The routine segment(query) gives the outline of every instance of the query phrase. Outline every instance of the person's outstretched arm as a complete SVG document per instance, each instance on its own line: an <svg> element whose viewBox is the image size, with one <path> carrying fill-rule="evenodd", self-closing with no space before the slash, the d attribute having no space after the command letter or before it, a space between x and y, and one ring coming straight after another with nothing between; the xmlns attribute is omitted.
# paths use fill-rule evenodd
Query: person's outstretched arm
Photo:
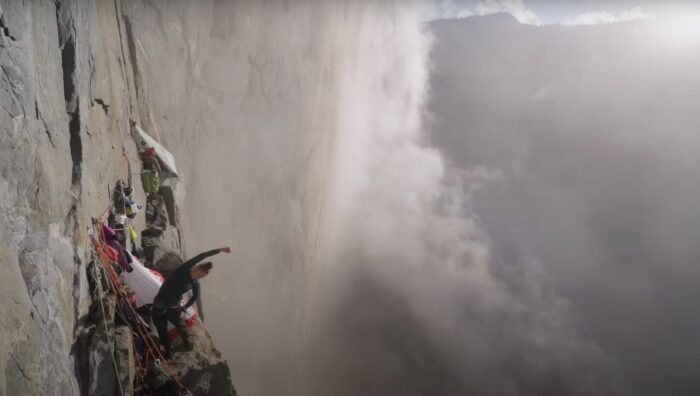
<svg viewBox="0 0 700 396"><path fill-rule="evenodd" d="M229 253L232 251L229 247L222 247L224 248L215 249L202 253L188 260L179 267L187 271L191 270L194 266L206 258L217 254L222 252Z"/></svg>

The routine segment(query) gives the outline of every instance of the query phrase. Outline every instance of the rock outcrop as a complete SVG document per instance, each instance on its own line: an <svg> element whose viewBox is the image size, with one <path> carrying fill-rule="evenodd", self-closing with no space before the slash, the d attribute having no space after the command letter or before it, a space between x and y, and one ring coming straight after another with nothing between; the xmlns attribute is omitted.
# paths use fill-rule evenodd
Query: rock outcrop
<svg viewBox="0 0 700 396"><path fill-rule="evenodd" d="M0 0L0 300L0 395L96 395L131 394L134 360L128 327L115 326L113 296L96 294L95 281L88 278L88 269L92 261L88 232L92 218L100 216L110 204L112 187L130 172L124 158L136 159L138 155L129 134L129 120L139 121L151 117L142 78L135 69L134 48L129 19L121 0L101 0L90 2L77 0L20 2L12 0ZM221 395L234 393L227 366L203 329L198 328L197 344L201 346L177 364L179 371L195 395ZM144 193L136 181L134 196L145 204ZM179 248L179 234L176 230L171 242L169 248ZM134 224L143 228L143 215ZM122 369L115 375L115 364Z"/></svg>

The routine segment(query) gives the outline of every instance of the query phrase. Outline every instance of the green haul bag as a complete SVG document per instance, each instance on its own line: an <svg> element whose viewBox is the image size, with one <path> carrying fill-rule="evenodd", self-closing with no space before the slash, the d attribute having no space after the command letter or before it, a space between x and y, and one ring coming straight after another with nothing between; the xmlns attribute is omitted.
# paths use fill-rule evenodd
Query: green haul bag
<svg viewBox="0 0 700 396"><path fill-rule="evenodd" d="M141 179L144 191L148 194L157 192L159 189L159 176L157 171L149 170L143 170L141 173Z"/></svg>

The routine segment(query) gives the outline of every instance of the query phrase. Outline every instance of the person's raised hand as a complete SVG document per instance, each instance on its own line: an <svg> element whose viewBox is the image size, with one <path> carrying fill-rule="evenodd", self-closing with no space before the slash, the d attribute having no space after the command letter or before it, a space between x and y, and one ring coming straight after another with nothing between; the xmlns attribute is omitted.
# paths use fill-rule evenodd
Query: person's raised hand
<svg viewBox="0 0 700 396"><path fill-rule="evenodd" d="M231 248L227 246L220 249L220 250L225 253L231 253Z"/></svg>

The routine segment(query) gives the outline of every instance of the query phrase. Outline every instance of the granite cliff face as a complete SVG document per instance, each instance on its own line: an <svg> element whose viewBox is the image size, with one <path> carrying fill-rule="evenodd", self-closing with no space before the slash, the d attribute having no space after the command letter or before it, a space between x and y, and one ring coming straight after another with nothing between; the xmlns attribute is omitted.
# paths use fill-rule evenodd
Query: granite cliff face
<svg viewBox="0 0 700 396"><path fill-rule="evenodd" d="M342 33L352 22L343 8L310 2L291 8L279 3L208 1L193 3L181 1L30 1L0 0L0 173L0 257L0 293L5 302L0 305L0 395L103 394L118 393L105 331L118 340L123 330L101 325L94 282L88 278L91 259L88 227L109 206L111 189L124 174L123 151L136 168L137 151L129 135L129 120L134 120L162 141L175 153L189 195L183 199L183 187L174 191L179 204L187 206L183 230L194 238L183 238L173 226L166 230L169 247L188 246L189 254L220 244L234 243L236 263L257 263L230 277L244 294L246 305L218 300L203 311L219 319L214 326L226 352L244 350L248 357L238 360L240 375L250 379L248 389L273 392L286 389L299 378L307 274L312 273L318 241L332 137L337 121L337 98L341 82L337 43L348 44L354 32ZM179 369L204 360L203 370L182 371L185 382L211 384L210 394L232 391L228 367L202 328L201 350L175 360ZM228 158L238 177L219 183L206 178L208 173L221 174L219 158ZM223 337L228 314L247 318L238 325L236 337ZM208 280L214 286L204 290L205 296L228 286L223 276ZM251 299L270 312L269 317L248 314ZM283 51L274 38L292 28L288 48ZM135 193L138 203L147 202L136 176ZM262 24L276 28L276 36L262 34ZM113 299L104 298L104 304L112 315ZM252 281L264 286L254 290L244 286ZM278 383L269 382L269 376L286 378ZM218 213L217 208L229 210L228 219ZM255 339L266 345L251 348ZM243 203L234 207L222 199ZM225 240L214 240L216 235L226 235ZM136 225L145 226L141 215ZM262 158L267 165L255 167Z"/></svg>
<svg viewBox="0 0 700 396"><path fill-rule="evenodd" d="M117 180L125 174L123 156L137 158L136 148L129 134L129 119L148 126L150 103L135 58L130 18L123 1L29 1L1 0L0 8L0 299L0 395L41 395L116 394L118 388L113 380L109 351L100 334L108 331L111 340L120 339L125 337L127 362L129 368L130 333L107 323L103 330L94 318L94 286L87 276L91 256L88 232L93 217L98 217L110 205L110 193ZM192 390L194 394L224 394L233 392L227 367L204 330L198 329L200 349L188 357L206 369L207 364L218 367L204 376L182 370L184 382L221 381L216 391L205 386ZM142 205L146 200L137 181L135 195ZM143 225L143 218L135 224Z"/></svg>

